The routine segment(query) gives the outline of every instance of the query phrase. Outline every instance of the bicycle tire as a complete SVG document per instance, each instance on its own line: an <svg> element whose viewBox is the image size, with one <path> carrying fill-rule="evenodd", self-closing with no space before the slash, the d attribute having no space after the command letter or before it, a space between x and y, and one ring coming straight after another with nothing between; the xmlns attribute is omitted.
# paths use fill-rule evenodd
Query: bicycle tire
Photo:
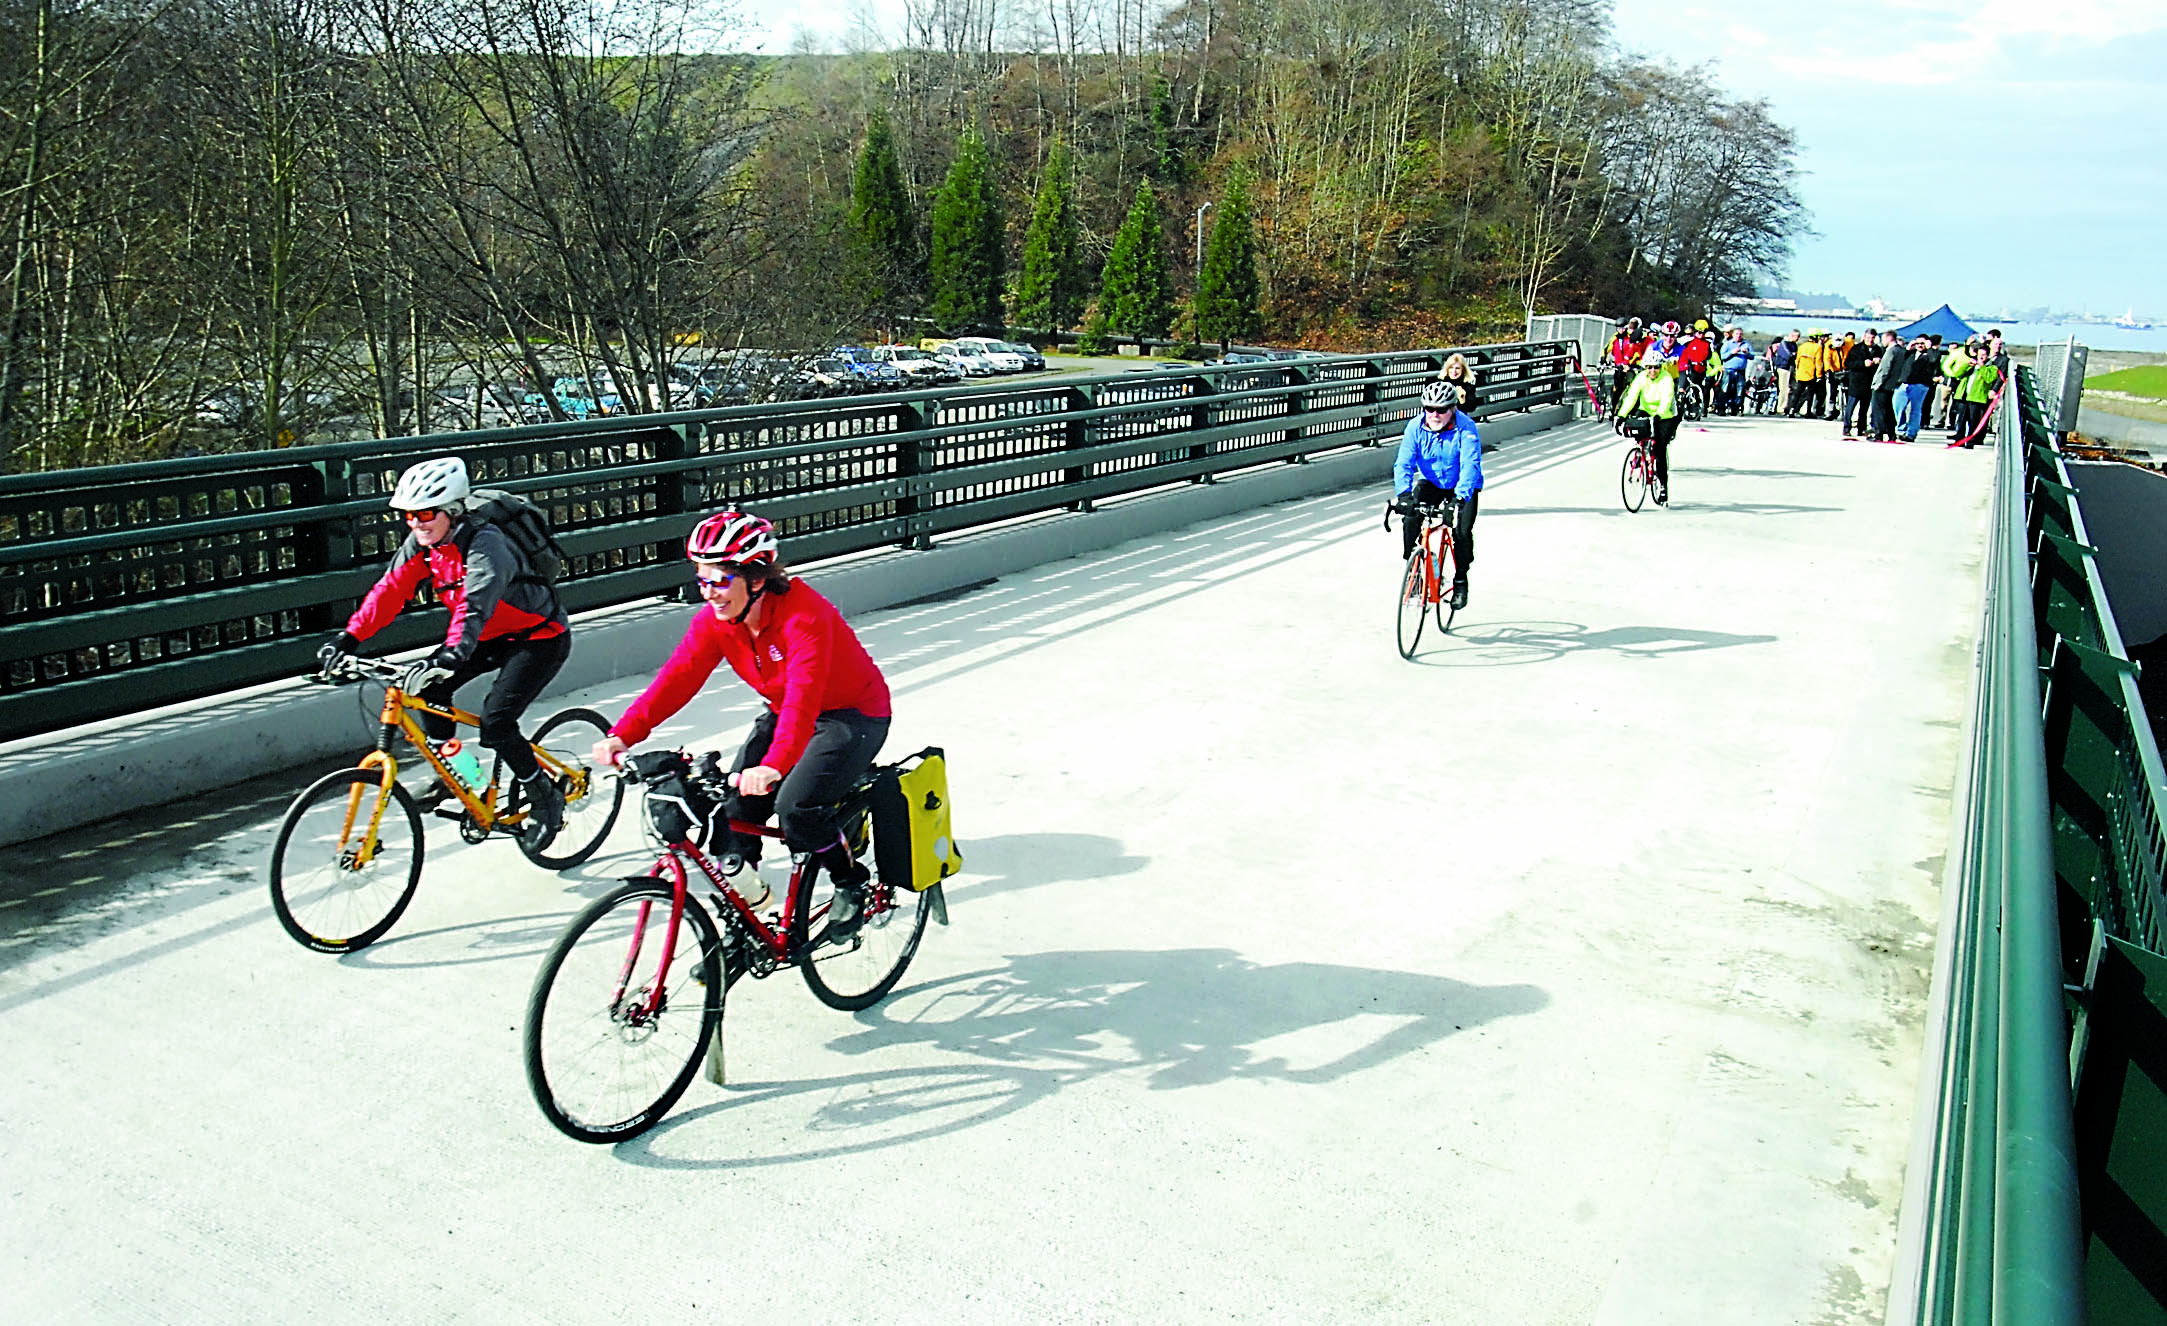
<svg viewBox="0 0 2167 1326"><path fill-rule="evenodd" d="M1449 566L1456 570L1456 552L1449 530L1442 538L1439 554L1439 579L1440 591L1437 598L1434 614L1439 631L1449 634L1456 612L1452 584L1454 578L1444 574L1443 568Z"/></svg>
<svg viewBox="0 0 2167 1326"><path fill-rule="evenodd" d="M593 744L609 734L609 723L601 714L587 708L571 708L552 716L536 731L531 744L547 749L554 757L580 770L585 784L583 792L567 787L563 825L546 849L534 849L525 835L518 837L519 849L531 862L553 871L561 871L585 862L597 851L615 824L622 807L626 784L619 778L597 778L590 766L589 752ZM570 742L549 740L554 733L581 728L592 730L575 735Z"/></svg>
<svg viewBox="0 0 2167 1326"><path fill-rule="evenodd" d="M356 767L328 773L297 796L280 823L270 855L268 880L273 909L283 929L303 946L319 952L344 953L364 947L384 935L403 913L417 891L425 845L419 811L406 789L394 782L378 828L378 844L367 865L352 865L349 857L354 819L364 811L375 817L374 795L382 785L379 771ZM300 867L299 857L327 849L314 866ZM403 823L404 842L393 836ZM401 856L405 856L403 880L398 869Z"/></svg>
<svg viewBox="0 0 2167 1326"><path fill-rule="evenodd" d="M1420 541L1408 556L1404 573L1399 579L1396 606L1396 638L1400 655L1406 659L1412 659L1429 613L1426 551Z"/></svg>
<svg viewBox="0 0 2167 1326"><path fill-rule="evenodd" d="M1622 503L1629 513L1638 513L1647 498L1650 482L1646 467L1643 449L1637 444L1629 448L1625 456L1620 478Z"/></svg>
<svg viewBox="0 0 2167 1326"><path fill-rule="evenodd" d="M807 986L819 1001L842 1011L858 1011L873 1005L890 992L914 956L924 932L930 911L925 893L878 883L871 885L867 916L848 939L837 944L826 936L825 914L832 891L816 898L816 883L824 873L816 861L806 861L791 921L792 938L801 955L799 964Z"/></svg>
<svg viewBox="0 0 2167 1326"><path fill-rule="evenodd" d="M674 886L655 878L631 880L583 909L556 941L537 975L526 1009L522 1046L528 1085L544 1116L563 1134L587 1143L617 1142L637 1135L660 1120L688 1088L721 1018L724 993L721 937L714 922L695 897L688 894L674 952L658 952L666 932ZM662 1003L651 1017L636 1012L659 979L663 985Z"/></svg>

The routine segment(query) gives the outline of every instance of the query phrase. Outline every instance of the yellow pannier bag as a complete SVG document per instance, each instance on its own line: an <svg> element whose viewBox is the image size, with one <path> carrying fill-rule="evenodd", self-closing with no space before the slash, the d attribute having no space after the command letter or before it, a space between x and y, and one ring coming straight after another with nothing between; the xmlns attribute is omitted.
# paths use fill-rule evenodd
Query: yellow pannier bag
<svg viewBox="0 0 2167 1326"><path fill-rule="evenodd" d="M871 803L876 867L882 882L922 892L961 870L962 854L953 839L944 751L931 746L895 764L875 768Z"/></svg>

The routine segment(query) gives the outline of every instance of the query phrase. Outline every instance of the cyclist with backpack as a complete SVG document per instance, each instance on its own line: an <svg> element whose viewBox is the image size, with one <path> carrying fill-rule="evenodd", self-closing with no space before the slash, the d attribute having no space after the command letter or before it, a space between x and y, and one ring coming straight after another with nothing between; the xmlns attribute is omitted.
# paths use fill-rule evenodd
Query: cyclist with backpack
<svg viewBox="0 0 2167 1326"><path fill-rule="evenodd" d="M409 669L402 688L435 705L448 706L456 689L487 672L499 674L480 708L480 741L511 769L544 848L562 826L563 792L541 771L519 726L524 711L561 669L572 647L568 618L548 577L496 522L469 517L475 494L463 459L442 456L410 467L401 474L388 505L403 513L408 532L387 569L342 630L318 651L326 667L390 624L426 581L451 615L444 643ZM432 739L442 742L456 730L451 720L423 714L421 722Z"/></svg>
<svg viewBox="0 0 2167 1326"><path fill-rule="evenodd" d="M815 854L837 887L827 933L836 937L854 928L869 872L855 859L830 812L859 776L870 768L889 731L892 710L885 678L834 604L783 568L775 529L766 519L736 510L722 510L702 521L685 541L706 610L699 612L656 677L593 749L595 762L609 767L686 705L724 661L766 701L732 767L734 790L726 809L732 818L757 825L775 816L790 850ZM723 859L724 869L740 872L738 889L756 907L768 893L757 873L762 838L741 835Z"/></svg>

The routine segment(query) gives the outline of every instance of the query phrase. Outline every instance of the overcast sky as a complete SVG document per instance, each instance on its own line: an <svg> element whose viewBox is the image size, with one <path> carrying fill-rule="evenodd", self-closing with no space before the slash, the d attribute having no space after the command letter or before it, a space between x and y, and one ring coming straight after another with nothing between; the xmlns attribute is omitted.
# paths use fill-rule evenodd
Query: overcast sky
<svg viewBox="0 0 2167 1326"><path fill-rule="evenodd" d="M1801 240L1789 271L1791 288L1926 309L1944 301L1977 312L2038 306L2167 317L2167 0L1822 0L1708 4L1695 0L1615 0L1617 45L1684 64L1705 63L1730 96L1766 98L1775 119L1800 135L1801 191L1817 233ZM789 50L802 24L822 48L832 49L853 29L877 24L888 46L900 28L901 0L844 0L815 8L794 0L740 0L755 43L774 53Z"/></svg>

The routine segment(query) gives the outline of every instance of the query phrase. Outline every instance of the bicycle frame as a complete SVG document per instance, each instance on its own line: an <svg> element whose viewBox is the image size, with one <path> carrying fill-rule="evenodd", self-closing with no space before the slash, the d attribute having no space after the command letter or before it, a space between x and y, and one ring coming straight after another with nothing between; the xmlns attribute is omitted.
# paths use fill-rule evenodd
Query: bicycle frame
<svg viewBox="0 0 2167 1326"><path fill-rule="evenodd" d="M394 743L402 733L481 828L516 827L526 819L525 811L499 815L497 786L494 781L478 793L468 789L439 756L416 715L425 714L449 719L459 726L479 729L480 717L450 705L438 706L410 694L394 683L387 686L379 718L380 728L376 747L359 761L359 767L379 772L381 790L387 794L398 773L398 761L393 752ZM569 781L568 795L582 795L585 790L581 773L539 746L529 745L539 764L553 776ZM367 842L373 846L387 797L380 797Z"/></svg>
<svg viewBox="0 0 2167 1326"><path fill-rule="evenodd" d="M1424 549L1425 604L1433 606L1441 602L1445 585L1444 564L1454 549L1451 524L1440 509L1437 515L1425 517L1419 538Z"/></svg>

